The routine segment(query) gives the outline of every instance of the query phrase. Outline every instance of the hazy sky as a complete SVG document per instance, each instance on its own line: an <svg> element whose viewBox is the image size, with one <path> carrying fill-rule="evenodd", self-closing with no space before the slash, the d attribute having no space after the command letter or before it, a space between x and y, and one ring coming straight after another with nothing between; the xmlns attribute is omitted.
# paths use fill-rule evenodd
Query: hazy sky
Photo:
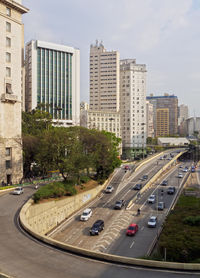
<svg viewBox="0 0 200 278"><path fill-rule="evenodd" d="M190 115L200 116L200 4L200 0L59 0L55 1L51 0L23 0L23 4L30 9L30 12L24 16L25 30L25 42L32 39L36 39L69 45L80 49L81 55L81 100L89 102L89 56L90 44L95 42L96 39L102 40L106 49L111 50L119 50L121 59L128 58L136 58L137 63L147 64L147 95L153 93L156 95L162 95L168 93L178 96L179 100L179 105L183 103L188 105L190 110Z"/></svg>

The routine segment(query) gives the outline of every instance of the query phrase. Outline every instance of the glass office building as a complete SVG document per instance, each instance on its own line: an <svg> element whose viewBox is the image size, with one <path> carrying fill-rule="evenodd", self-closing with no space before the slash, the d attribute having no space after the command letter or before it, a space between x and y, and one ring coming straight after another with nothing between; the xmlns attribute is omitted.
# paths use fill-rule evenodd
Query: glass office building
<svg viewBox="0 0 200 278"><path fill-rule="evenodd" d="M80 54L79 50L71 47L38 41L31 41L26 46L26 86L25 103L26 111L30 111L38 107L47 111L52 115L54 121L65 126L74 125L79 125L80 111Z"/></svg>

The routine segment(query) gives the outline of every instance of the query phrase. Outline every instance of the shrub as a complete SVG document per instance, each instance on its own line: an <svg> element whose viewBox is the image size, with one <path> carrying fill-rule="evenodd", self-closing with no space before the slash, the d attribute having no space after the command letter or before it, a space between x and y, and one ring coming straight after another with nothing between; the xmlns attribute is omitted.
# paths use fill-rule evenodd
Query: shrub
<svg viewBox="0 0 200 278"><path fill-rule="evenodd" d="M91 178L87 176L82 176L80 179L81 184L82 183L86 183L91 180Z"/></svg>
<svg viewBox="0 0 200 278"><path fill-rule="evenodd" d="M185 218L184 217L183 223L187 225L194 226L200 226L200 216L189 216Z"/></svg>

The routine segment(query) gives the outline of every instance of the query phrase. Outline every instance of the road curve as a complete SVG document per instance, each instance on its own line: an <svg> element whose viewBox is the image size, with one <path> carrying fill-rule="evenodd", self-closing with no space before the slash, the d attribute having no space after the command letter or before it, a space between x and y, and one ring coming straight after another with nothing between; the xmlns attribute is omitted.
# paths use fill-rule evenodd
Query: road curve
<svg viewBox="0 0 200 278"><path fill-rule="evenodd" d="M4 272L13 277L18 278L88 278L92 277L99 278L116 278L127 277L144 278L148 276L148 278L169 278L192 277L198 277L193 273L182 273L147 269L128 267L95 261L73 255L51 248L36 241L25 235L18 226L18 214L21 206L26 202L33 192L32 188L26 188L24 194L20 196L15 196L10 194L6 194L0 197L0 272Z"/></svg>

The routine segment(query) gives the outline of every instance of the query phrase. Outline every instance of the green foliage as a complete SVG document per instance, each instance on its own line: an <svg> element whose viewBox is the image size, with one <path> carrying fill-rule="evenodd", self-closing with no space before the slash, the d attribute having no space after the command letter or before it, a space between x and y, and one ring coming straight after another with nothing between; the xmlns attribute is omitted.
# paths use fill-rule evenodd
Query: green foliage
<svg viewBox="0 0 200 278"><path fill-rule="evenodd" d="M74 186L70 181L69 183L63 182L53 182L55 183L51 183L39 188L39 190L33 195L33 199L35 203L36 203L41 200L45 199L62 197L63 196L71 196L76 194L76 190Z"/></svg>
<svg viewBox="0 0 200 278"><path fill-rule="evenodd" d="M185 218L184 217L183 222L184 224L192 226L200 226L200 216L189 216Z"/></svg>
<svg viewBox="0 0 200 278"><path fill-rule="evenodd" d="M82 183L86 183L91 180L91 178L87 176L81 176L80 181Z"/></svg>
<svg viewBox="0 0 200 278"><path fill-rule="evenodd" d="M192 196L183 196L182 194L176 206L174 211L170 214L166 221L164 225L164 229L159 240L158 247L159 252L164 255L164 250L166 247L167 253L167 261L184 262L191 262L200 259L200 238L199 225L200 203L200 199Z"/></svg>
<svg viewBox="0 0 200 278"><path fill-rule="evenodd" d="M2 186L4 187L0 187L0 190L6 190L4 189L14 188L14 186Z"/></svg>

